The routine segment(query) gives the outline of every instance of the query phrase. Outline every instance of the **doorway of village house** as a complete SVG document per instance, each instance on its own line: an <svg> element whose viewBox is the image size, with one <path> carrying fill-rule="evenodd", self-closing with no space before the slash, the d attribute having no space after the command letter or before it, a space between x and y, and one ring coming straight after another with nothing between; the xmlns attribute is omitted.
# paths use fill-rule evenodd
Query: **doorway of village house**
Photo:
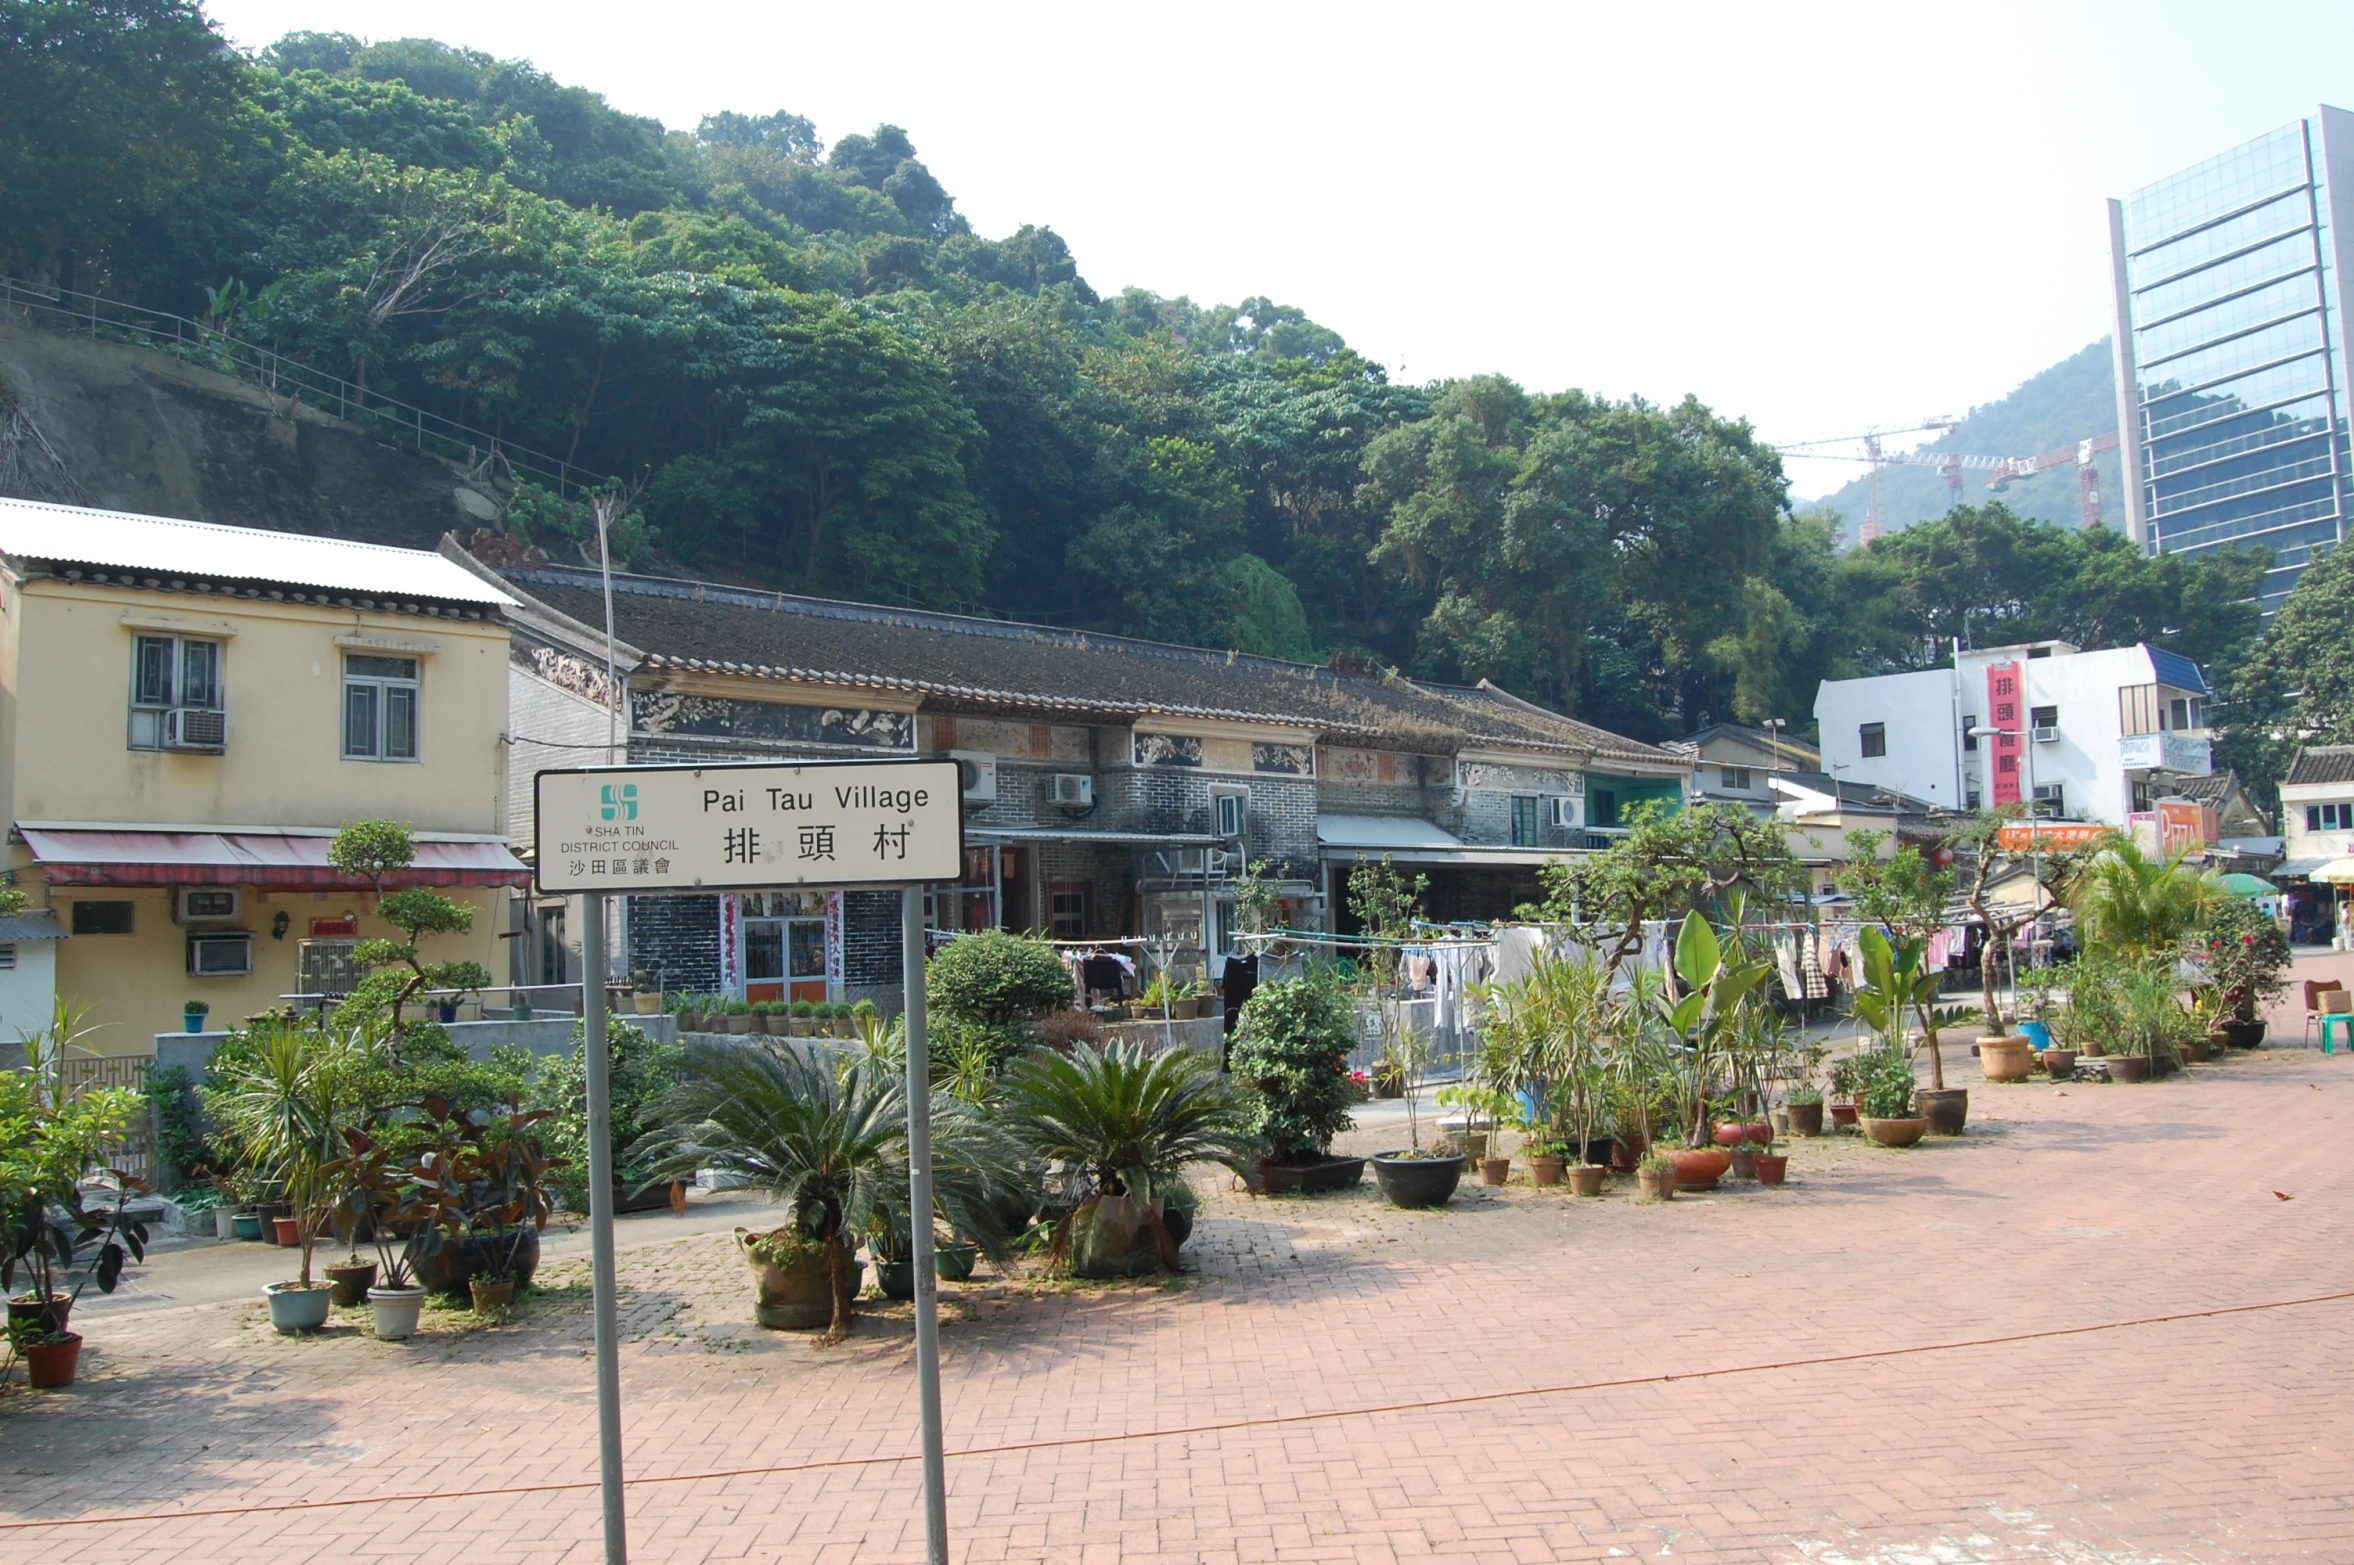
<svg viewBox="0 0 2354 1565"><path fill-rule="evenodd" d="M822 1003L829 999L827 976L827 933L823 892L746 893L742 898L745 992L747 1002L807 1000Z"/></svg>

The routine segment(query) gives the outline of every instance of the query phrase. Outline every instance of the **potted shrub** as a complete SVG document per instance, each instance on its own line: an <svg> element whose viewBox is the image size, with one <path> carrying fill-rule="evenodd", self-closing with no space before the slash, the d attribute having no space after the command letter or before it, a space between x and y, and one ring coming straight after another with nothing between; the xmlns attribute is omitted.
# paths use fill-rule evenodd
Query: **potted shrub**
<svg viewBox="0 0 2354 1565"><path fill-rule="evenodd" d="M209 1069L205 1103L224 1140L236 1147L240 1162L283 1190L291 1215L277 1220L281 1243L300 1249L298 1276L264 1287L273 1325L282 1335L317 1329L325 1323L333 1298L331 1285L313 1279L314 1250L319 1229L336 1204L336 1173L343 1133L360 1108L357 1093L365 1045L350 1035L332 1032L318 1021L271 1016L256 1019L245 1031L239 1049L219 1051Z"/></svg>
<svg viewBox="0 0 2354 1565"><path fill-rule="evenodd" d="M632 971L632 1001L634 1013L645 1017L661 1014L665 1002L658 983L644 968Z"/></svg>
<svg viewBox="0 0 2354 1565"><path fill-rule="evenodd" d="M1599 1195L1607 1170L1607 1145L1596 1134L1610 1089L1613 1050L1631 1045L1630 1020L1639 1028L1642 1014L1615 995L1610 970L1598 956L1589 953L1570 958L1540 961L1529 977L1524 1005L1531 1033L1527 1072L1542 1083L1549 1114L1546 1124L1529 1126L1532 1175L1540 1185L1559 1181L1559 1173L1549 1180L1538 1165L1546 1151L1566 1161L1574 1155L1576 1168L1565 1170L1576 1195Z"/></svg>
<svg viewBox="0 0 2354 1565"><path fill-rule="evenodd" d="M2285 993L2292 952L2276 921L2247 899L2234 896L2214 907L2192 945L2216 1000L2215 1032L2226 1045L2247 1050L2262 1043L2267 1026L2259 1011Z"/></svg>
<svg viewBox="0 0 2354 1565"><path fill-rule="evenodd" d="M1057 1170L1057 1194L1065 1210L1050 1240L1049 1255L1085 1277L1110 1277L1178 1269L1178 1238L1166 1219L1171 1197L1184 1182L1183 1169L1192 1162L1215 1162L1240 1175L1255 1171L1263 1145L1251 1128L1256 1108L1210 1055L1184 1047L1150 1053L1138 1045L1115 1043L1100 1050L1081 1042L1065 1053L1036 1048L1009 1072L1003 1089L1011 1127L1041 1164Z"/></svg>
<svg viewBox="0 0 2354 1565"><path fill-rule="evenodd" d="M183 1003L183 1019L185 1031L190 1034L199 1034L203 1032L210 1007L209 1003L201 999L191 998Z"/></svg>
<svg viewBox="0 0 2354 1565"><path fill-rule="evenodd" d="M1647 1199L1657 1201L1670 1201L1681 1186L1681 1172L1678 1162L1668 1151L1656 1149L1645 1154L1635 1167L1635 1174L1643 1196Z"/></svg>
<svg viewBox="0 0 2354 1565"><path fill-rule="evenodd" d="M1752 1176L1760 1185L1779 1186L1785 1183L1789 1159L1788 1155L1770 1145L1755 1150Z"/></svg>
<svg viewBox="0 0 2354 1565"><path fill-rule="evenodd" d="M1399 1062L1400 1094L1408 1109L1409 1147L1377 1153L1371 1159L1380 1191L1393 1205L1403 1208L1431 1208L1445 1205L1456 1191L1466 1162L1462 1149L1442 1140L1426 1148L1419 1135L1419 1098L1428 1064L1428 1043L1421 1035L1392 1023L1393 1039L1388 1054ZM1377 994L1374 1003L1386 1007L1395 1003Z"/></svg>
<svg viewBox="0 0 2354 1565"><path fill-rule="evenodd" d="M1825 1101L1823 1092L1810 1088L1801 1088L1790 1093L1785 1105L1790 1131L1793 1135L1815 1137L1824 1134Z"/></svg>
<svg viewBox="0 0 2354 1565"><path fill-rule="evenodd" d="M1834 1062L1831 1073L1831 1099L1828 1106L1833 1128L1858 1128L1863 1087L1862 1065L1855 1055Z"/></svg>
<svg viewBox="0 0 2354 1565"><path fill-rule="evenodd" d="M1251 1098L1247 1128L1266 1149L1258 1170L1266 1192L1313 1194L1358 1184L1366 1160L1331 1155L1332 1138L1353 1126L1345 1064L1355 1036L1348 1000L1328 973L1316 970L1311 976L1259 984L1242 1009L1230 1054L1231 1076Z"/></svg>
<svg viewBox="0 0 2354 1565"><path fill-rule="evenodd" d="M1910 1108L1918 1110L1938 1134L1959 1135L1965 1130L1967 1109L1967 1090L1945 1087L1938 1031L1960 1013L1933 1005L1941 975L1927 967L1926 942L1918 937L1891 938L1884 930L1868 926L1859 933L1865 977L1850 1000L1854 1014L1879 1036L1881 1050L1907 1054L1905 1038L1908 1013L1919 1022L1920 1036L1915 1046L1927 1050L1931 1064L1931 1086L1908 1091Z"/></svg>
<svg viewBox="0 0 2354 1565"><path fill-rule="evenodd" d="M147 1236L144 1224L126 1214L129 1196L146 1188L143 1182L118 1170L106 1171L115 1196L111 1208L90 1209L82 1181L108 1148L120 1140L144 1105L140 1094L124 1087L65 1093L60 1062L87 1035L78 1012L59 1000L49 1029L21 1037L27 1067L0 1071L0 1289L8 1295L8 1329L37 1388L64 1387L74 1381L82 1339L68 1325L83 1288L95 1280L103 1294L113 1292L126 1265L143 1259ZM65 1275L79 1265L83 1274L70 1294L59 1287Z"/></svg>
<svg viewBox="0 0 2354 1565"><path fill-rule="evenodd" d="M1914 1111L1915 1080L1910 1053L1900 1045L1893 1048L1884 1043L1859 1057L1863 1085L1862 1128L1867 1137L1878 1145L1901 1148L1916 1145L1930 1130L1930 1119Z"/></svg>
<svg viewBox="0 0 2354 1565"><path fill-rule="evenodd" d="M1671 1152L1680 1170L1679 1179L1686 1189L1711 1189L1731 1166L1730 1150L1713 1144L1710 1116L1713 1083L1730 1070L1731 1047L1740 1024L1743 1001L1773 972L1770 964L1742 959L1737 949L1731 959L1704 918L1696 912L1687 915L1678 932L1673 959L1675 972L1686 992L1679 998L1657 997L1654 1007L1681 1048L1672 1063L1679 1090L1686 1145Z"/></svg>
<svg viewBox="0 0 2354 1565"><path fill-rule="evenodd" d="M738 1231L738 1243L755 1277L760 1323L786 1329L823 1322L822 1344L842 1341L853 1324L857 1241L890 1213L891 1193L907 1188L907 1115L901 1076L888 1057L865 1051L840 1061L789 1041L764 1039L690 1043L679 1080L646 1108L651 1127L627 1152L648 1181L683 1180L706 1168L762 1190L785 1207L787 1220L769 1235ZM933 1097L934 1215L998 1255L1007 1241L998 1214L1025 1183L1025 1165L1006 1135L961 1099L944 1092ZM807 1293L822 1281L824 1312L816 1315Z"/></svg>
<svg viewBox="0 0 2354 1565"><path fill-rule="evenodd" d="M428 1291L418 1279L418 1266L464 1226L463 1214L442 1184L364 1129L349 1125L343 1130L344 1156L327 1170L342 1192L342 1215L357 1232L365 1232L378 1256L375 1279L365 1291L375 1336L383 1340L404 1340L414 1334Z"/></svg>
<svg viewBox="0 0 2354 1565"><path fill-rule="evenodd" d="M535 1261L539 1236L553 1211L544 1176L567 1163L547 1153L536 1127L555 1118L554 1109L522 1109L519 1094L510 1092L504 1115L483 1128L478 1156L470 1170L468 1219L483 1258L468 1284L475 1311L485 1313L511 1305L517 1288L529 1281L524 1259L527 1241Z"/></svg>

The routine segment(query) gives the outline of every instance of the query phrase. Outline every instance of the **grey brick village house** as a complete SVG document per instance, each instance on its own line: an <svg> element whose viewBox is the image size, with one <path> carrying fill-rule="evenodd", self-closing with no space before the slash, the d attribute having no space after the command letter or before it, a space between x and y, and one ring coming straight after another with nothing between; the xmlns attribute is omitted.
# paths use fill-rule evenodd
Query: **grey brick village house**
<svg viewBox="0 0 2354 1565"><path fill-rule="evenodd" d="M635 763L925 755L964 763L967 853L962 885L934 888L933 928L1037 930L1064 939L1173 934L1185 970L1232 950L1232 879L1250 861L1273 865L1290 927L1346 930L1345 877L1356 858L1387 855L1429 878L1428 911L1439 920L1500 918L1536 896L1543 861L1600 846L1638 799L1682 800L1691 759L1558 715L1485 684L1463 687L1033 625L833 601L699 582L618 574L613 580L616 676L624 694L611 759ZM670 989L723 990L751 999L898 999L899 931L895 892L620 897L619 951ZM532 842L532 776L541 769L599 764L609 759L602 588L595 570L504 556L477 542L480 557L447 542L444 551L522 600L511 617L509 823L518 848ZM527 900L513 909L513 982L577 981L562 902Z"/></svg>

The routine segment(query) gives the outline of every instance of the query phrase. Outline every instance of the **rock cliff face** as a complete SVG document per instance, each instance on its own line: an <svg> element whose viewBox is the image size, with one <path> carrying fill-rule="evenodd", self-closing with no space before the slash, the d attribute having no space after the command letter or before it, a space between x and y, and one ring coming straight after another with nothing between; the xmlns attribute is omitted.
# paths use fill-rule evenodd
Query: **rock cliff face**
<svg viewBox="0 0 2354 1565"><path fill-rule="evenodd" d="M398 448L367 432L257 386L138 347L0 323L0 493L140 513L429 549L452 528L466 534L501 516L505 491L436 457Z"/></svg>

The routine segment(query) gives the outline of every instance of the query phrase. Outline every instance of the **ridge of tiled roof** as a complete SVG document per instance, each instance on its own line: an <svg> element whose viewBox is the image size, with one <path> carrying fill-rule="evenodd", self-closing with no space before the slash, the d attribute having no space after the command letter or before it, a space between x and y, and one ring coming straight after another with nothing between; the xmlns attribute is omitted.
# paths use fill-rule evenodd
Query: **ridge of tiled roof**
<svg viewBox="0 0 2354 1565"><path fill-rule="evenodd" d="M2354 745L2302 746L2293 758L2283 782L2290 785L2354 782Z"/></svg>
<svg viewBox="0 0 2354 1565"><path fill-rule="evenodd" d="M1441 753L1468 746L1529 749L1639 765L1682 767L1670 753L1528 703L1490 686L1450 686L1405 678L1346 675L1322 666L1055 627L659 577L614 576L615 635L644 652L639 668L723 673L785 682L900 691L983 707L1059 711L1086 718L1162 716L1311 728L1344 742L1352 738ZM549 564L495 570L497 577L565 621L602 626L601 578L589 568ZM1084 677L1067 659L1083 656Z"/></svg>

